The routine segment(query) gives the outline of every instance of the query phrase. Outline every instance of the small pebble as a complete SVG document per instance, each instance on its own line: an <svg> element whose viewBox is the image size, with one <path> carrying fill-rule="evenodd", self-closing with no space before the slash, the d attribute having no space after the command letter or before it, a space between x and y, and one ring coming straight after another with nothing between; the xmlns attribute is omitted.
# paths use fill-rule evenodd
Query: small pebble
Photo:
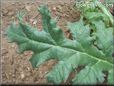
<svg viewBox="0 0 114 86"><path fill-rule="evenodd" d="M21 79L24 79L25 77L25 76L22 72L21 74Z"/></svg>
<svg viewBox="0 0 114 86"><path fill-rule="evenodd" d="M56 7L53 7L52 10L55 11L56 11Z"/></svg>
<svg viewBox="0 0 114 86"><path fill-rule="evenodd" d="M9 13L8 11L8 16L13 16L14 15L14 11L10 11Z"/></svg>
<svg viewBox="0 0 114 86"><path fill-rule="evenodd" d="M25 8L27 11L31 11L31 6L27 5L26 4Z"/></svg>
<svg viewBox="0 0 114 86"><path fill-rule="evenodd" d="M15 46L15 44L12 44L11 47L14 48Z"/></svg>
<svg viewBox="0 0 114 86"><path fill-rule="evenodd" d="M37 24L37 20L34 20L33 23L33 25L36 25Z"/></svg>

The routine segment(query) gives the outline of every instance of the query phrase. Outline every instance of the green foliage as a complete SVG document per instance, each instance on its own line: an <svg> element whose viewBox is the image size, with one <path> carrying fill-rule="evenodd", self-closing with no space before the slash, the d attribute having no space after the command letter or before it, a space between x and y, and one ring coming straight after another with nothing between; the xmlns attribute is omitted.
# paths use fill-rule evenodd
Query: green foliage
<svg viewBox="0 0 114 86"><path fill-rule="evenodd" d="M81 65L82 65L86 66L74 75L76 76L72 79L72 84L92 84L103 83L105 79L104 76L105 76L104 71L108 71L108 83L110 84L114 83L113 80L113 71L112 71L114 66L112 54L113 52L113 31L114 27L110 26L108 28L102 20L92 21L91 22L94 27L95 31L90 32L93 28L91 28L89 23L85 23L84 19L82 16L78 22L70 23L69 22L68 27L70 31L73 38L73 40L66 38L62 30L58 27L57 26L57 21L51 17L51 13L49 11L46 6L40 6L39 11L42 16L42 20L43 30L38 32L37 28L32 27L28 24L21 21L20 20L18 26L14 23L9 26L7 30L7 35L10 42L15 42L18 44L20 53L22 53L25 51L30 50L34 52L30 60L31 63L34 68L37 67L43 63L48 60L53 59L57 60L58 62L46 76L49 82L53 82L55 84L59 84L66 81L68 78L70 73L72 72Z"/></svg>
<svg viewBox="0 0 114 86"><path fill-rule="evenodd" d="M113 17L106 7L100 2L97 0L86 0L82 1L82 3L77 3L76 1L76 7L78 7L81 11L82 14L87 20L88 21L91 23L93 21L98 20L96 21L100 20L103 20L106 25L108 26L109 24L109 26L112 25L114 26L114 21Z"/></svg>

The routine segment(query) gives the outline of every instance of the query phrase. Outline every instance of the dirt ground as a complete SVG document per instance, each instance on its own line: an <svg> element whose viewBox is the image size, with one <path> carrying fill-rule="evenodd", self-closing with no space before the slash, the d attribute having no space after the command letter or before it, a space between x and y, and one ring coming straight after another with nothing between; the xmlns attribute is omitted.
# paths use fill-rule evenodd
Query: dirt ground
<svg viewBox="0 0 114 86"><path fill-rule="evenodd" d="M58 22L58 24L66 34L67 37L69 37L69 33L68 33L66 25L67 25L67 21L72 21L70 22L76 21L78 20L80 15L79 12L73 9L73 0L47 0L47 3L46 0L33 0L35 1L29 0L17 0L19 1L13 0L3 0L1 6L2 4L2 19L1 24L0 24L2 28L1 27L2 41L2 48L1 46L2 54L1 52L2 60L1 58L2 66L2 83L7 84L42 84L46 84L48 83L45 77L45 75L56 63L57 62L52 60L47 62L46 62L43 64L38 68L33 69L30 62L28 61L32 54L32 52L30 51L28 51L23 54L19 55L17 52L18 48L16 44L14 43L8 43L8 41L6 37L6 30L8 25L11 24L12 21L17 21L16 18L16 13L19 11L25 11L27 12L26 17L26 21L30 23L31 25L36 26L40 29L41 29L41 17L38 12L36 7L44 3L47 4L48 4L48 6L52 12L53 17L59 17Z"/></svg>

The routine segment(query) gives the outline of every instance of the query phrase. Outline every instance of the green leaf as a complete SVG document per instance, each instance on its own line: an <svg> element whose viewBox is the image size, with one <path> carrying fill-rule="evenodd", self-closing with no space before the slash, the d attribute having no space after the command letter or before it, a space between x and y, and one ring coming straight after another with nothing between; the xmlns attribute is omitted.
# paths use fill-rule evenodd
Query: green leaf
<svg viewBox="0 0 114 86"><path fill-rule="evenodd" d="M104 75L101 70L96 67L95 68L95 64L94 66L87 66L79 72L76 76L73 81L75 85L76 84L90 84L103 83L104 79Z"/></svg>
<svg viewBox="0 0 114 86"><path fill-rule="evenodd" d="M90 23L92 22L90 21L94 21L103 20L108 27L111 25L114 26L114 19L112 15L105 5L109 4L107 3L106 2L104 6L100 1L96 0L83 0L85 1L81 1L84 2L79 6L81 6L80 11L81 9L81 14L82 14L85 19L86 17L86 21ZM105 3L105 0L104 1Z"/></svg>
<svg viewBox="0 0 114 86"><path fill-rule="evenodd" d="M114 74L114 70L113 69L109 71L108 82L110 84L114 85L114 76L113 78Z"/></svg>
<svg viewBox="0 0 114 86"><path fill-rule="evenodd" d="M105 21L105 22L108 26L110 23L110 22L107 16L101 12L86 12L84 15L86 19L87 19L91 22L90 23L93 21L96 21L101 20Z"/></svg>
<svg viewBox="0 0 114 86"><path fill-rule="evenodd" d="M112 25L114 25L114 21L113 17L110 12L104 5L99 2L100 1L95 0L95 2L94 2L101 11L105 14L106 14L110 21Z"/></svg>
<svg viewBox="0 0 114 86"><path fill-rule="evenodd" d="M113 33L111 32L113 27L107 28L106 27L103 22L92 22L92 23L95 27L95 32L91 32L92 28L90 28L90 25L85 23L82 17L78 22L71 23L70 22L68 26L72 35L73 39L73 40L66 38L62 30L58 27L57 28L57 24L56 20L51 17L51 13L49 11L46 6L41 6L39 9L40 14L41 12L42 18L42 23L43 27L42 31L38 31L38 29L32 27L28 24L21 21L20 20L18 26L14 23L9 26L7 30L7 36L10 41L11 42L15 42L18 44L20 53L22 53L25 51L29 50L33 51L33 54L30 60L31 63L34 68L51 59L57 60L58 62L47 75L46 75L49 82L52 82L56 84L59 84L66 81L68 78L70 73L80 66L81 65L85 65L85 68L81 70L80 71L75 77L73 80L74 85L75 84L90 84L94 83L95 84L99 83L103 83L104 79L104 76L103 71L110 71L114 65L111 54L112 53L112 43ZM103 36L106 37L106 40L102 41ZM111 75L107 76L110 78ZM100 26L97 24L100 23ZM111 52L109 55L108 52ZM83 76L82 78L80 77Z"/></svg>
<svg viewBox="0 0 114 86"><path fill-rule="evenodd" d="M111 53L113 53L113 49L112 48L114 44L113 42L114 38L113 37L113 33L114 27L110 28L106 28L105 24L101 21L96 21L98 22L93 22L96 28L96 34L93 35L95 35L97 40L96 39L97 45L98 47L103 50L104 53L108 56L109 56L113 55ZM110 55L109 54L109 50L111 52ZM105 41L104 39L105 37ZM107 54L108 54L109 55L107 55Z"/></svg>

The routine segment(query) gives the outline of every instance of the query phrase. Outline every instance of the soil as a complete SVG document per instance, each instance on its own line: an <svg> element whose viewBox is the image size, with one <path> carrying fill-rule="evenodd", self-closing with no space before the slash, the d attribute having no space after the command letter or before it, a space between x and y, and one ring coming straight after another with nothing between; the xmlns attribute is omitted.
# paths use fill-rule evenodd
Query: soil
<svg viewBox="0 0 114 86"><path fill-rule="evenodd" d="M53 17L57 17L58 15L58 24L62 29L65 33L68 38L70 37L70 34L66 26L68 21L71 22L77 21L80 17L80 13L76 10L73 9L73 0L56 0L58 1L48 0L46 3L45 0L36 0L34 1L22 0L18 1L14 0L7 1L9 0L3 0L2 3L2 20L0 26L1 24L2 44L2 48L1 46L2 54L2 60L1 58L2 66L2 83L7 84L47 84L47 83L49 84L46 79L45 76L49 71L56 63L56 61L52 60L48 61L43 64L38 68L33 69L29 60L32 54L32 52L30 51L24 52L24 54L19 54L17 53L18 47L15 43L9 43L6 36L6 30L9 24L11 24L12 21L17 21L16 17L16 13L19 11L25 11L27 12L25 20L31 24L31 25L36 26L40 29L42 28L41 23L41 17L38 12L37 10L37 6L39 6L45 2L45 4L47 4L51 11Z"/></svg>

